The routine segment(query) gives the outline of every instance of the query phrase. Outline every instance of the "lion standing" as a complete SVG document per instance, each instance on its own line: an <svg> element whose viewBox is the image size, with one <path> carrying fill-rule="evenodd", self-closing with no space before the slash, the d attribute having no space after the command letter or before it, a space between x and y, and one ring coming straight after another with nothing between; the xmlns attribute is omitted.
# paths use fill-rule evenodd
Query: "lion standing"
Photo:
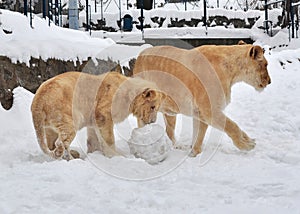
<svg viewBox="0 0 300 214"><path fill-rule="evenodd" d="M235 83L243 81L252 86L259 91L263 90L271 81L267 69L268 64L264 56L263 49L259 46L249 45L245 44L243 45L221 46L210 45L202 46L189 50L182 49L170 46L158 46L146 49L139 54L133 72L135 76L139 76L146 80L155 82L160 89L168 95L160 110L164 113L164 117L166 124L166 130L169 137L175 145L174 131L176 120L176 114L180 113L193 117L193 147L192 154L196 155L200 153L202 144L208 125L224 131L232 140L235 146L242 150L249 150L254 148L255 144L254 140L248 137L248 135L238 127L238 125L224 114L223 109L230 103L231 88Z"/></svg>
<svg viewBox="0 0 300 214"><path fill-rule="evenodd" d="M67 72L52 78L43 83L37 91L33 100L31 108L34 126L39 144L43 152L56 159L63 158L68 160L73 158L70 152L70 145L75 136L77 131L84 127L87 127L88 137L87 144L89 153L98 150L107 156L112 156L117 154L115 147L113 125L122 121L131 113L138 118L139 124L146 124L155 122L162 97L155 84L138 78L129 78L115 72L111 72L98 76L76 72Z"/></svg>

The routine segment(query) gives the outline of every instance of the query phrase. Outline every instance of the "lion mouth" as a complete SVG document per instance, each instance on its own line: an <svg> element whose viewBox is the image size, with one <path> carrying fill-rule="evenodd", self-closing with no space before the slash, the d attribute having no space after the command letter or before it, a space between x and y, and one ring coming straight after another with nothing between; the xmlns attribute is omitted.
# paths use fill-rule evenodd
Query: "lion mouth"
<svg viewBox="0 0 300 214"><path fill-rule="evenodd" d="M259 84L258 85L255 89L257 90L255 91L262 92L265 88L267 86L261 83Z"/></svg>
<svg viewBox="0 0 300 214"><path fill-rule="evenodd" d="M256 88L256 91L261 92L265 89L263 88Z"/></svg>
<svg viewBox="0 0 300 214"><path fill-rule="evenodd" d="M152 118L154 119L144 120L142 121L146 124L150 124L156 122L156 118Z"/></svg>

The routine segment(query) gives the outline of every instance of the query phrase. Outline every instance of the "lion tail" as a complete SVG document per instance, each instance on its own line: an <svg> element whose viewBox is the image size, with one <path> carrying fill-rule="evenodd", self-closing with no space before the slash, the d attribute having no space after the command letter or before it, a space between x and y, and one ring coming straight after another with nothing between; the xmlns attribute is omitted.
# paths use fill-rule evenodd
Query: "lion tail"
<svg viewBox="0 0 300 214"><path fill-rule="evenodd" d="M32 110L32 114L34 126L38 142L39 145L42 151L46 154L53 158L55 158L55 156L54 151L51 151L48 146L47 144L47 140L45 132L45 126L43 114L38 114L40 113L34 112Z"/></svg>

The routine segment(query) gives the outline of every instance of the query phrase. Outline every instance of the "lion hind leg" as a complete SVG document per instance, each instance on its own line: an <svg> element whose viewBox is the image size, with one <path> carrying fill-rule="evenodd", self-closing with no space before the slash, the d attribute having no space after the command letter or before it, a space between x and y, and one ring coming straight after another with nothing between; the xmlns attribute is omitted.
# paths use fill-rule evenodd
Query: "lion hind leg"
<svg viewBox="0 0 300 214"><path fill-rule="evenodd" d="M47 145L50 151L50 156L56 159L61 159L65 150L64 146L59 137L59 132L57 132L54 128L50 127L46 127L48 128L45 128L45 134Z"/></svg>
<svg viewBox="0 0 300 214"><path fill-rule="evenodd" d="M74 151L71 152L70 148L70 144L71 144L76 135L76 132L72 126L69 127L67 126L60 130L59 140L57 144L56 145L56 149L55 149L57 157L62 157L63 159L70 160L74 159L72 155L72 153L75 155Z"/></svg>
<svg viewBox="0 0 300 214"><path fill-rule="evenodd" d="M58 138L55 144L55 148L52 152L55 159L61 159L70 160L78 158L80 158L80 154L79 152L75 150L71 150L69 146L68 146L59 139Z"/></svg>
<svg viewBox="0 0 300 214"><path fill-rule="evenodd" d="M38 142L39 145L42 151L49 156L53 158L55 158L55 155L53 150L55 149L55 145L56 138L55 141L51 141L52 139L49 140L49 142L52 142L48 144L47 133L48 133L47 127L46 129L43 125L37 124L35 122L35 129ZM51 148L50 150L49 146L50 144Z"/></svg>
<svg viewBox="0 0 300 214"><path fill-rule="evenodd" d="M52 121L49 126L49 120L47 124L45 122L45 118L37 113L33 115L34 126L36 133L38 143L42 151L46 154L52 158L56 159L60 159L64 157L68 160L73 159L70 153L69 147L76 134L76 132L72 125L67 124L73 124L72 120L64 120L58 123Z"/></svg>
<svg viewBox="0 0 300 214"><path fill-rule="evenodd" d="M51 127L47 127L44 131L45 135L45 141L44 146L45 144L48 148L45 149L48 151L44 152L55 159L63 159L70 160L74 158L79 158L80 156L78 152L74 150L70 150L69 148L70 144L74 138L75 136L75 131L73 134L72 130L69 134L64 133L62 135L58 130Z"/></svg>
<svg viewBox="0 0 300 214"><path fill-rule="evenodd" d="M60 139L59 137L59 133L54 129L49 127L43 127L41 128L36 130L36 132L38 140L40 147L44 153L55 159L61 159L65 149L64 148L63 144Z"/></svg>
<svg viewBox="0 0 300 214"><path fill-rule="evenodd" d="M76 135L76 131L74 127L73 126L73 120L65 117L63 119L58 122L52 122L52 127L51 125L52 130L48 133L52 133L52 137L54 134L53 135L54 131L58 136L54 144L54 149L52 150L54 158L57 159L64 159L69 160L73 159L70 149L70 145L75 137ZM50 136L50 134L47 135Z"/></svg>
<svg viewBox="0 0 300 214"><path fill-rule="evenodd" d="M59 135L58 134L53 128L48 127L46 128L45 129L45 133L47 145L51 152L52 151L55 149L55 146L56 148L55 144L57 140Z"/></svg>

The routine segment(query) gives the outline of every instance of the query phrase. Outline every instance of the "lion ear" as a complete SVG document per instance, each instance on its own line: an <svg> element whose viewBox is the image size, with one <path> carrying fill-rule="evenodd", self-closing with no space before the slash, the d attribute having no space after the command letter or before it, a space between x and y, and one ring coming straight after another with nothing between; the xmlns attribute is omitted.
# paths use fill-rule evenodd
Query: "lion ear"
<svg viewBox="0 0 300 214"><path fill-rule="evenodd" d="M143 92L143 94L142 94L144 98L150 98L148 99L155 97L156 95L156 91L152 89L148 88L146 88Z"/></svg>
<svg viewBox="0 0 300 214"><path fill-rule="evenodd" d="M262 58L264 53L263 54L263 49L259 46L252 46L249 52L249 55L251 58L256 60Z"/></svg>
<svg viewBox="0 0 300 214"><path fill-rule="evenodd" d="M238 43L238 45L246 45L247 43L242 40L241 39Z"/></svg>

